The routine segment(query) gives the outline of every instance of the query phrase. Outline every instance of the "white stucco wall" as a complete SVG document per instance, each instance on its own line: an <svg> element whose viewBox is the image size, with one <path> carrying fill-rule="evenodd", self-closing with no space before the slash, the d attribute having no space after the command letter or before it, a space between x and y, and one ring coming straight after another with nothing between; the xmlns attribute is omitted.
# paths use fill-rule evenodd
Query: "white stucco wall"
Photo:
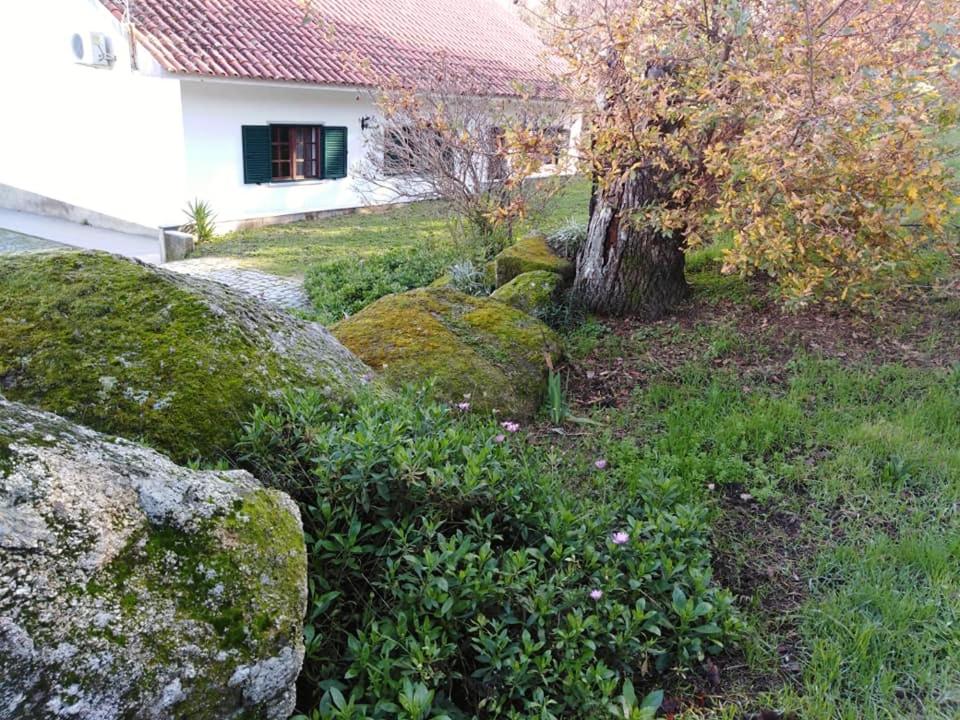
<svg viewBox="0 0 960 720"><path fill-rule="evenodd" d="M388 202L394 199L387 193L365 194L352 175L365 153L360 123L362 117L375 115L372 99L367 91L305 87L276 84L189 79L182 82L182 97L186 143L187 196L209 202L217 214L221 229L227 229L240 220L357 207ZM242 146L242 125L309 124L348 127L348 177L337 180L315 180L248 185L243 182Z"/></svg>
<svg viewBox="0 0 960 720"><path fill-rule="evenodd" d="M129 47L119 24L98 0L1 0L0 5L0 109L0 182L139 224L154 226L181 222L184 179L184 149L179 80L162 77L150 58L141 52L138 73L130 70ZM71 50L72 35L94 31L110 33L118 61L110 70L77 65Z"/></svg>

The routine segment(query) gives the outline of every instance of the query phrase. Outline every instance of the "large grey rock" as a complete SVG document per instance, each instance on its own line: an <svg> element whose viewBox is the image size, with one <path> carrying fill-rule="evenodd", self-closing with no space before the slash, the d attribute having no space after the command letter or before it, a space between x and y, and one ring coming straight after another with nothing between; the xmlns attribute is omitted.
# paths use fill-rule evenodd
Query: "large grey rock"
<svg viewBox="0 0 960 720"><path fill-rule="evenodd" d="M244 717L285 720L294 708L296 679L303 659L302 620L306 605L306 554L299 513L294 501L279 491L265 488L247 472L194 471L178 466L154 451L126 441L112 439L58 417L0 398L0 718L40 720L67 718L90 720L185 718L204 720Z"/></svg>
<svg viewBox="0 0 960 720"><path fill-rule="evenodd" d="M145 442L181 463L199 456L214 460L230 453L243 423L256 405L270 404L278 391L289 387L321 389L333 402L348 401L373 373L324 328L226 286L102 253L64 252L0 258L0 391L9 399L47 410L99 431Z"/></svg>

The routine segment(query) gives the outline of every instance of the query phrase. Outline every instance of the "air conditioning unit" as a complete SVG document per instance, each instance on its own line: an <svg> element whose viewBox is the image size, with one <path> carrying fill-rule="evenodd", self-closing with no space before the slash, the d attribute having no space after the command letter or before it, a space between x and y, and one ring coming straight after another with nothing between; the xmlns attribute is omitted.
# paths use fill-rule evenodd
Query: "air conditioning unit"
<svg viewBox="0 0 960 720"><path fill-rule="evenodd" d="M90 32L88 33L77 33L73 35L72 42L73 55L77 63L95 67L111 67L117 58L113 52L113 44L111 39L107 34L98 32Z"/></svg>

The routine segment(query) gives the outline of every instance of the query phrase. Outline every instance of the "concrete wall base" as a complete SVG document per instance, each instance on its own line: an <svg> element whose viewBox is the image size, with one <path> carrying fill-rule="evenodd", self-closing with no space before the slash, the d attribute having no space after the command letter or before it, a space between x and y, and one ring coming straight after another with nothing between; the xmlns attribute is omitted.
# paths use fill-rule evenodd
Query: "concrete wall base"
<svg viewBox="0 0 960 720"><path fill-rule="evenodd" d="M161 263L165 263L185 259L194 249L196 244L196 240L194 235L174 229L160 229L159 236L161 251Z"/></svg>
<svg viewBox="0 0 960 720"><path fill-rule="evenodd" d="M0 183L0 208L65 220L83 225L129 234L146 236L152 239L156 237L157 229L127 221L12 186Z"/></svg>
<svg viewBox="0 0 960 720"><path fill-rule="evenodd" d="M216 229L218 233L224 233L236 230L251 229L274 225L286 224L304 221L310 221L346 215L363 214L377 214L402 205L411 204L407 202L397 202L391 203L329 210L302 212L244 219L216 221Z"/></svg>

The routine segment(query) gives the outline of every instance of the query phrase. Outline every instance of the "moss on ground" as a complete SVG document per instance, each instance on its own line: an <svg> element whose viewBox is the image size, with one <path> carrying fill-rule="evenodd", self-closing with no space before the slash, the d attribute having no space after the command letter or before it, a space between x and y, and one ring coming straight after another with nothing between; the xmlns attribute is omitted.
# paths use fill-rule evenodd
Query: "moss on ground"
<svg viewBox="0 0 960 720"><path fill-rule="evenodd" d="M563 288L564 280L562 276L556 273L544 270L539 270L521 274L496 290L491 297L536 317L541 317L555 305Z"/></svg>
<svg viewBox="0 0 960 720"><path fill-rule="evenodd" d="M305 329L278 312L261 311L254 301L224 296L213 301L169 273L107 254L67 252L0 258L0 390L9 398L51 411L101 431L148 443L181 462L196 456L214 459L232 446L236 431L255 403L265 402L276 389L290 385L330 385L336 390L349 383L332 369L305 371L303 361L314 349L298 342ZM277 338L283 336L288 346L276 348Z"/></svg>
<svg viewBox="0 0 960 720"><path fill-rule="evenodd" d="M459 402L468 397L475 410L498 412L501 417L528 417L536 411L542 397L546 371L545 352L555 357L560 353L560 340L550 329L536 319L497 301L469 296L449 288L426 288L383 298L359 313L333 327L333 333L392 386L433 382L435 396L444 401Z"/></svg>
<svg viewBox="0 0 960 720"><path fill-rule="evenodd" d="M495 260L497 288L501 287L518 276L533 271L543 270L559 274L567 281L573 278L575 268L572 262L555 254L553 250L549 247L545 238L539 235L531 235L521 240L498 255Z"/></svg>

